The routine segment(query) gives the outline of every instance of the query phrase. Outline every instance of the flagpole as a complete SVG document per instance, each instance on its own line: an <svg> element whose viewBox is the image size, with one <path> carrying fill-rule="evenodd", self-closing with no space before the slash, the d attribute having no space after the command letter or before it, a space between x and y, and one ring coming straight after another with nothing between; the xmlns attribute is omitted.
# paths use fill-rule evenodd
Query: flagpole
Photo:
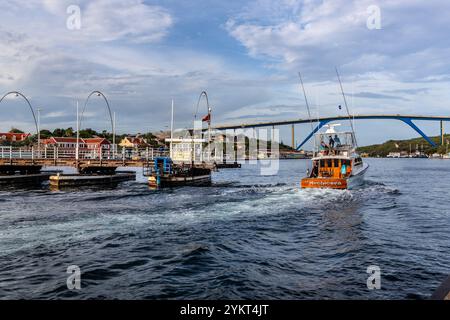
<svg viewBox="0 0 450 320"><path fill-rule="evenodd" d="M77 122L76 126L77 130L77 135L76 152L76 159L78 163L79 157L79 139L80 135L79 130L79 102L77 99Z"/></svg>
<svg viewBox="0 0 450 320"><path fill-rule="evenodd" d="M174 157L173 156L173 135L174 117L174 101L172 98L171 111L171 132L170 137L171 135L170 148L170 158Z"/></svg>
<svg viewBox="0 0 450 320"><path fill-rule="evenodd" d="M113 116L113 133L112 131L113 137L113 157L115 160L116 156L116 114L114 111Z"/></svg>

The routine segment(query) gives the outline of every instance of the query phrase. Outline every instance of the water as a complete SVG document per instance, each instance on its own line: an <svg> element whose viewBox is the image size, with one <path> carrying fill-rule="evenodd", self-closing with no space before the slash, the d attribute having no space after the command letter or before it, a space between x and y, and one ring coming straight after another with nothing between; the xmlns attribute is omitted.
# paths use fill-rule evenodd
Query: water
<svg viewBox="0 0 450 320"><path fill-rule="evenodd" d="M258 167L246 165L241 169L224 170L213 175L214 186L210 188L183 188L161 191L149 191L141 177L139 182L126 183L115 189L66 192L12 190L0 191L0 298L49 299L73 298L168 299L412 299L427 299L449 272L450 226L450 201L447 190L450 177L450 161L423 159L367 159L370 166L363 186L351 191L299 190L299 181L306 169L309 161L297 160L281 161L278 176L260 176ZM82 270L81 291L69 291L66 286L67 268L75 264ZM379 265L382 273L380 290L368 290L366 285L368 265Z"/></svg>

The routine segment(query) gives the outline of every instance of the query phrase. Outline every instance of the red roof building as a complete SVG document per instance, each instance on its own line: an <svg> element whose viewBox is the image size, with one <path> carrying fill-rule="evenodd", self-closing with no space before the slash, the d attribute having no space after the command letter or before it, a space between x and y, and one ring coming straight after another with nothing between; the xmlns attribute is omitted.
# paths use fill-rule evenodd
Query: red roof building
<svg viewBox="0 0 450 320"><path fill-rule="evenodd" d="M79 138L79 147L80 151L94 151L98 152L103 151L103 152L111 150L111 143L107 139L103 138L85 138L87 139ZM65 137L50 137L52 138L42 140L42 144L48 146L56 147L61 150L70 150L75 151L77 143L77 138Z"/></svg>
<svg viewBox="0 0 450 320"><path fill-rule="evenodd" d="M23 141L32 135L29 133L0 133L0 141L17 142Z"/></svg>

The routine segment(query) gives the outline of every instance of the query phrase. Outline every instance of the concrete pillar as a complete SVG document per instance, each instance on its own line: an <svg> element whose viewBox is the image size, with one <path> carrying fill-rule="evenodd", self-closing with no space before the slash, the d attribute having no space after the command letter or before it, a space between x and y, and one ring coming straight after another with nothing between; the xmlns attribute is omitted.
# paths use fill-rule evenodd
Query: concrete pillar
<svg viewBox="0 0 450 320"><path fill-rule="evenodd" d="M295 142L295 126L293 123L291 128L292 142L292 148L295 149L296 149Z"/></svg>
<svg viewBox="0 0 450 320"><path fill-rule="evenodd" d="M238 139L236 135L236 131L234 128L234 163L237 164L237 160L238 146L237 141L238 143Z"/></svg>
<svg viewBox="0 0 450 320"><path fill-rule="evenodd" d="M440 143L442 147L444 144L444 127L442 119L440 122L440 133L441 139Z"/></svg>

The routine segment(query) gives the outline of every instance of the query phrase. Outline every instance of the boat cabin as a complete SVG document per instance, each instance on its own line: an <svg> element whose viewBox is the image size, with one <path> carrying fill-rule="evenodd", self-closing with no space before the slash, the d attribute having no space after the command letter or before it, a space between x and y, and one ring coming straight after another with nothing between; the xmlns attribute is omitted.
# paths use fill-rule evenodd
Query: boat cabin
<svg viewBox="0 0 450 320"><path fill-rule="evenodd" d="M355 152L356 146L356 142L353 132L336 132L334 128L337 124L333 125L328 125L329 129L324 133L319 133L315 135L315 144L314 157L323 156L340 156L349 157Z"/></svg>
<svg viewBox="0 0 450 320"><path fill-rule="evenodd" d="M362 164L362 160L360 156L356 154L356 142L353 132L337 132L334 128L340 124L336 124L332 125L328 125L327 131L323 133L319 133L315 135L315 142L314 155L312 161L312 168L309 177L314 178L320 177L327 178L346 178L350 176L354 167Z"/></svg>
<svg viewBox="0 0 450 320"><path fill-rule="evenodd" d="M155 158L154 159L154 169L153 167L154 172L161 174L171 174L173 169L173 163L171 158L169 157L157 157Z"/></svg>

